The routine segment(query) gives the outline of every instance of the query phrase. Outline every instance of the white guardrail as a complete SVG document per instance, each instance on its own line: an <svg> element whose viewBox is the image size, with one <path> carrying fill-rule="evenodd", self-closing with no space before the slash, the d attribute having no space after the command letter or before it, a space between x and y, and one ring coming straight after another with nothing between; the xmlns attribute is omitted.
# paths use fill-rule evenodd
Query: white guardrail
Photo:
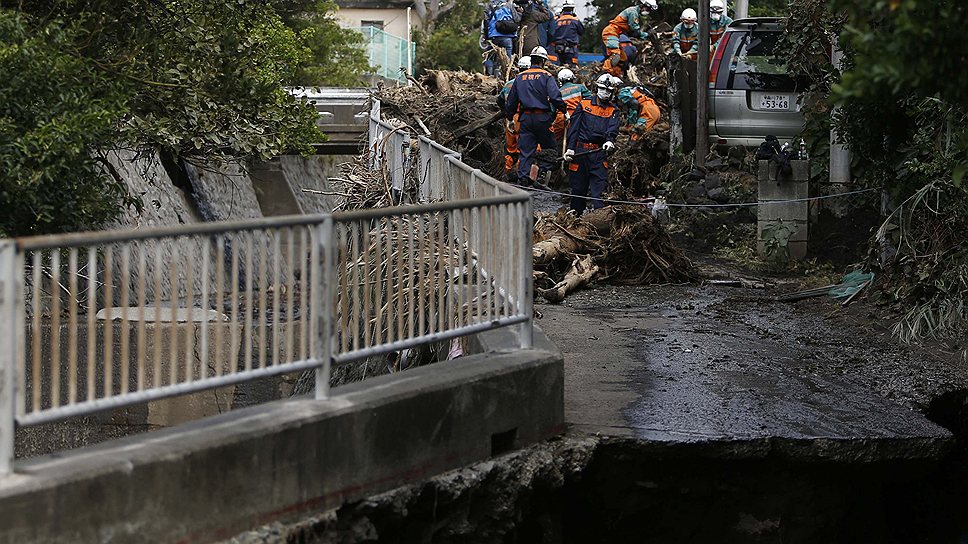
<svg viewBox="0 0 968 544"><path fill-rule="evenodd" d="M461 162L460 155L425 138L417 139L417 153L410 154L410 134L372 118L370 139L376 160L385 162L402 187L405 165L416 159L422 203L311 216L298 216L144 229L42 236L0 241L0 347L0 474L12 471L15 425L32 425L289 372L316 368L316 399L328 398L331 367L370 356L505 326L519 325L521 349L532 347L532 208L528 193L502 183Z"/></svg>

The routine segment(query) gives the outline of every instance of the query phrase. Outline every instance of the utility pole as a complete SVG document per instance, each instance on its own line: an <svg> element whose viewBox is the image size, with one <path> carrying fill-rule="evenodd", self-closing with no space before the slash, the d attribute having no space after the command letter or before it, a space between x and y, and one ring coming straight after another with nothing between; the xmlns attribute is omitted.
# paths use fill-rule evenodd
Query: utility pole
<svg viewBox="0 0 968 544"><path fill-rule="evenodd" d="M851 156L849 151L837 135L836 130L832 128L830 134L830 145L829 149L830 159L829 170L831 183L841 183L845 184L851 182L851 174L850 170ZM840 70L842 66L843 53L839 46L839 37L834 39L831 57L834 67ZM834 114L838 111L840 107L835 105Z"/></svg>
<svg viewBox="0 0 968 544"><path fill-rule="evenodd" d="M708 110L708 85L710 57L710 0L700 0L698 14L699 37L698 44L698 57L696 94L697 98L696 149L696 158L698 166L704 166L709 149Z"/></svg>
<svg viewBox="0 0 968 544"><path fill-rule="evenodd" d="M749 0L736 0L735 7L735 12L734 19L740 19L748 17L749 9Z"/></svg>

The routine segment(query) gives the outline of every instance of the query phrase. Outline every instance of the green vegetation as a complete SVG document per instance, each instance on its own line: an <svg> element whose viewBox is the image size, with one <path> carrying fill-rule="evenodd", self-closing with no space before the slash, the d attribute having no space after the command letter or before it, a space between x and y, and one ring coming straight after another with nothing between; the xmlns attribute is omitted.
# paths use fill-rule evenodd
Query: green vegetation
<svg viewBox="0 0 968 544"><path fill-rule="evenodd" d="M34 0L13 8L0 8L0 73L5 84L0 89L0 166L0 204L7 212L0 221L0 234L10 236L93 228L117 215L124 205L138 206L104 155L114 149L164 153L176 159L209 164L253 158L264 159L284 152L308 150L307 143L317 138L314 109L297 102L282 89L283 84L347 82L360 73L360 65L333 67L348 46L341 44L328 56L340 34L333 34L326 4L313 1L257 1L209 2L202 0L89 0L85 1Z"/></svg>
<svg viewBox="0 0 968 544"><path fill-rule="evenodd" d="M853 154L855 172L868 186L884 188L897 206L877 234L872 264L881 263L888 282L883 290L889 302L904 315L895 330L904 339L941 338L962 342L968 332L968 242L964 235L968 226L968 121L968 75L960 68L968 46L958 35L968 14L968 6L958 2L929 2L910 0L809 0L796 3L785 41L791 68L815 82L806 106L808 134L814 141L814 156L826 150L826 128L831 123ZM845 58L842 72L833 69L826 54L832 37L839 35ZM841 107L831 116L831 104Z"/></svg>
<svg viewBox="0 0 968 544"><path fill-rule="evenodd" d="M433 69L482 71L482 52L479 46L480 26L483 10L475 0L458 0L453 8L436 20L431 33L415 32L414 37L416 45L417 70Z"/></svg>
<svg viewBox="0 0 968 544"><path fill-rule="evenodd" d="M308 53L296 67L291 84L303 86L321 85L330 86L356 86L362 83L361 76L371 70L364 49L364 36L355 30L341 28L334 16L336 5L332 0L274 0L275 8L285 26L293 30L299 44L307 49Z"/></svg>

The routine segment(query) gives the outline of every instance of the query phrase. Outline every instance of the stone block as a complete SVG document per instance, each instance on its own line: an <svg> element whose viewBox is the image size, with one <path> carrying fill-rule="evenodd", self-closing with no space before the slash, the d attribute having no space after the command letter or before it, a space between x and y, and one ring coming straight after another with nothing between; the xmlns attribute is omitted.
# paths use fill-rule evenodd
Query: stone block
<svg viewBox="0 0 968 544"><path fill-rule="evenodd" d="M809 183L805 181L783 181L779 182L770 180L760 180L758 183L758 200L787 200L804 199L809 197Z"/></svg>
<svg viewBox="0 0 968 544"><path fill-rule="evenodd" d="M793 202L771 201L764 201L758 208L757 216L759 221L807 221L809 216L809 202Z"/></svg>

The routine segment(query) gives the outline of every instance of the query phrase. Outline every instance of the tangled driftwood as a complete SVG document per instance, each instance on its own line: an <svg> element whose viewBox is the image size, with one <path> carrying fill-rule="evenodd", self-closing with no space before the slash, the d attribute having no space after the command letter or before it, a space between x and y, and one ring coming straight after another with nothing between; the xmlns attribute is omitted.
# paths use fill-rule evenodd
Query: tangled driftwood
<svg viewBox="0 0 968 544"><path fill-rule="evenodd" d="M646 284L687 282L696 278L693 264L672 241L666 232L643 206L604 207L579 218L563 211L553 214L539 214L535 225L533 255L538 293L550 302L560 302L571 292L597 279L609 280L616 283L641 285Z"/></svg>

